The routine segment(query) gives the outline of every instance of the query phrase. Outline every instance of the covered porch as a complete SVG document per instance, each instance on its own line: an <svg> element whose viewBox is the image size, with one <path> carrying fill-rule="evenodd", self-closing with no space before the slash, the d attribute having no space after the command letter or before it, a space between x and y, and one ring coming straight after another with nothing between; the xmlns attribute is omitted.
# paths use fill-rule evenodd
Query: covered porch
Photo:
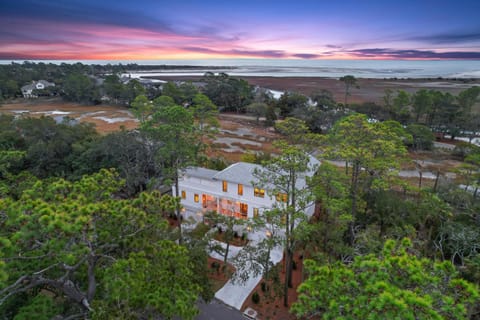
<svg viewBox="0 0 480 320"><path fill-rule="evenodd" d="M231 216L242 219L247 219L248 215L248 204L239 201L234 199L222 197L217 197L213 195L207 194L202 194L202 204L203 212L211 211L215 211L220 214L228 216Z"/></svg>

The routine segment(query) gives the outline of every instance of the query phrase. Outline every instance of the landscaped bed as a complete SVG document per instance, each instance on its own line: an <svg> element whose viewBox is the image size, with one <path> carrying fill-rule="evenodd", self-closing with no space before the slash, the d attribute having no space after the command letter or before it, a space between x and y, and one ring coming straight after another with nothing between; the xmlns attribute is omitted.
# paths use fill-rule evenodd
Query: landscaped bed
<svg viewBox="0 0 480 320"><path fill-rule="evenodd" d="M208 265L210 271L208 275L209 278L212 282L212 286L213 292L216 292L224 286L229 279L231 274L235 273L235 269L228 263L228 269L225 271L223 267L223 261L209 257L208 258Z"/></svg>
<svg viewBox="0 0 480 320"><path fill-rule="evenodd" d="M262 279L245 301L241 309L243 311L249 307L258 312L258 319L282 320L297 319L294 315L290 314L288 311L291 306L297 299L298 295L296 291L302 280L303 265L303 261L297 254L294 259L296 266L292 272L292 288L289 288L288 295L289 307L285 307L283 303L283 298L280 294L275 292L274 284L270 283L267 283ZM280 272L280 279L283 280L285 276L284 267L284 259L276 266L281 269ZM283 283L277 283L277 291L283 292ZM254 303L255 298L252 297L257 294L258 296L258 302Z"/></svg>

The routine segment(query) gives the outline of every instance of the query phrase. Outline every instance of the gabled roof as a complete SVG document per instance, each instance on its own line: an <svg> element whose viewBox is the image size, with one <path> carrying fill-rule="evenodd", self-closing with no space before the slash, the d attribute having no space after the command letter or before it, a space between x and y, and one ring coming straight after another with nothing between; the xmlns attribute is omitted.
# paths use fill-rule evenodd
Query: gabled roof
<svg viewBox="0 0 480 320"><path fill-rule="evenodd" d="M242 162L238 162L233 164L221 171L216 174L213 178L217 180L223 180L227 181L246 185L250 185L257 180L253 174L255 169L260 170L262 167L259 165L250 163Z"/></svg>
<svg viewBox="0 0 480 320"><path fill-rule="evenodd" d="M40 80L38 81L34 81L30 84L25 85L21 87L22 92L23 91L27 91L36 89L36 84L39 83L43 84L45 86L43 87L55 86L55 84L51 82L49 82L45 80Z"/></svg>
<svg viewBox="0 0 480 320"><path fill-rule="evenodd" d="M254 185L256 181L258 181L254 174L255 170L261 172L263 168L261 165L243 162L238 162L233 164L221 171L219 171L197 167L190 167L185 170L184 174L186 176L222 181L224 180L232 183L236 183L246 185ZM309 155L310 166L316 169L316 168L320 162L313 156ZM298 187L300 188L304 187L305 183L304 179L300 178L297 183L299 183ZM312 176L314 172L306 172L306 175Z"/></svg>
<svg viewBox="0 0 480 320"><path fill-rule="evenodd" d="M27 84L29 85L25 85L21 87L21 90L24 91L34 90L36 88L34 84Z"/></svg>
<svg viewBox="0 0 480 320"><path fill-rule="evenodd" d="M208 179L213 179L213 177L220 171L215 170L198 167L190 167L186 169L185 170L184 175L187 176L199 178Z"/></svg>
<svg viewBox="0 0 480 320"><path fill-rule="evenodd" d="M47 80L39 80L38 83L40 83L44 85L46 87L51 86L55 86L55 83L46 81Z"/></svg>

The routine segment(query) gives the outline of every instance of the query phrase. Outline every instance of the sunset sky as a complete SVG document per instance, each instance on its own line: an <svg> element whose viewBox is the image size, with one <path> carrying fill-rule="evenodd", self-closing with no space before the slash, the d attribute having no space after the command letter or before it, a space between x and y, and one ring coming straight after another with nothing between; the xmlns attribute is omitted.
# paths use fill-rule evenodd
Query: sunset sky
<svg viewBox="0 0 480 320"><path fill-rule="evenodd" d="M0 0L0 59L7 60L43 59L108 60L235 58L336 59L480 59L480 0L443 1L439 0L404 0L400 1L378 0L284 1L257 0L223 1L147 0L128 1L116 0Z"/></svg>

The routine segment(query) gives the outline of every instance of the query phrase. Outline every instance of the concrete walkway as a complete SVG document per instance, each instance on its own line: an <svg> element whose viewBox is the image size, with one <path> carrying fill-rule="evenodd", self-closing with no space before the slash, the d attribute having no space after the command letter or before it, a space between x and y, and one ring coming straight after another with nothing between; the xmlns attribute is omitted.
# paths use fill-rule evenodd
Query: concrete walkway
<svg viewBox="0 0 480 320"><path fill-rule="evenodd" d="M214 297L222 301L226 304L240 310L245 301L261 280L262 276L261 274L256 276L251 272L248 279L245 283L234 283L230 280L218 291L216 293ZM272 250L270 257L271 261L275 264L279 263L281 260L284 252L280 249Z"/></svg>
<svg viewBox="0 0 480 320"><path fill-rule="evenodd" d="M219 290L215 294L215 298L219 300L225 304L234 308L240 310L243 304L250 294L260 282L262 278L262 272L258 275L248 266L244 266L244 270L248 272L249 276L247 281L242 283L230 280ZM192 208L185 208L185 210L182 214L184 218L184 222L183 226L184 230L196 228L195 227L197 223L202 222L203 218L201 212ZM254 247L266 237L266 230L259 230L248 235L249 245ZM230 245L227 261L235 266L237 270L242 267L235 264L234 260L244 247ZM274 264L279 263L283 257L283 248L279 247L276 247L271 250L270 257L270 261ZM210 257L223 261L224 257L219 253L213 250L208 253ZM212 239L210 242L210 247L218 246L221 247L226 248L226 244L222 242Z"/></svg>
<svg viewBox="0 0 480 320"><path fill-rule="evenodd" d="M240 283L230 280L218 291L215 293L215 297L223 302L227 305L231 306L238 310L240 310L244 302L262 279L262 274L255 275L254 271L248 265L243 267L249 274L248 281ZM270 260L275 264L279 263L283 256L283 248L277 247L270 252ZM233 263L233 259L239 254L242 249L241 247L230 246L229 255L227 260ZM248 237L251 238L249 245L254 246L264 237L264 233L260 232L257 232ZM211 252L209 256L221 260L224 259L215 252ZM225 246L225 243L218 242L220 245ZM238 270L241 266L235 266Z"/></svg>

